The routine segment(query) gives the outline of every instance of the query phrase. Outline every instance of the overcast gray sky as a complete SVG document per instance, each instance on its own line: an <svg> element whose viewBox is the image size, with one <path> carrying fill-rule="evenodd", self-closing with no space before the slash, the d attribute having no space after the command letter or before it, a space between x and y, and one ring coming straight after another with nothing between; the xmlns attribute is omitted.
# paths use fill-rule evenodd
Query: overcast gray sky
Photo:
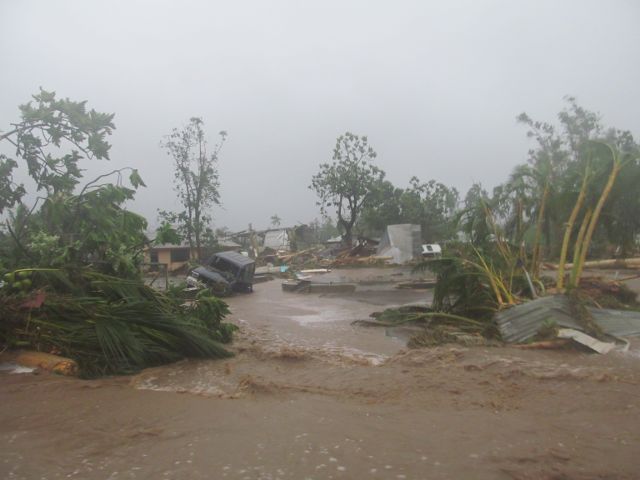
<svg viewBox="0 0 640 480"><path fill-rule="evenodd" d="M528 147L523 128L515 123L515 116L524 110L536 119L554 120L566 94L575 95L583 106L602 113L605 123L640 135L640 2L633 0L603 1L347 1L140 1L0 0L0 130L18 118L17 105L26 102L39 86L75 100L86 100L95 110L116 113L110 165L85 165L91 176L124 165L136 166L149 187L139 192L133 208L154 221L157 208L176 208L171 161L159 146L160 138L193 116L202 116L211 142L222 128L230 134L220 158L223 208L214 212L215 224L241 230L251 221L255 227L266 227L275 212L289 225L319 217L314 195L307 187L320 162L330 160L335 138L346 130L367 135L378 156L377 162L394 184L404 187L413 174L423 180L435 179L464 191L476 180L491 188L506 178L514 165L525 160Z"/></svg>

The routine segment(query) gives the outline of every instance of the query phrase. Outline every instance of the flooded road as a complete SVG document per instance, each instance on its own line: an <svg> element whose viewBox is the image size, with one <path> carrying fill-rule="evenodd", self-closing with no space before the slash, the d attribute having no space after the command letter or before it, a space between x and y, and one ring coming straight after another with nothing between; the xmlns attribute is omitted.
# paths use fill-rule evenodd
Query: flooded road
<svg viewBox="0 0 640 480"><path fill-rule="evenodd" d="M281 292L281 281L273 281L256 286L254 294L248 296L231 298L229 303L233 313L231 318L239 324L272 336L272 340L286 342L297 347L325 348L329 351L350 351L383 356L393 355L405 346L405 341L386 336L384 330L356 327L351 324L355 320L368 319L371 313L390 307L408 304L431 304L432 290L403 290L394 288L398 279L403 280L410 276L409 270L391 269L387 272L376 269L363 268L358 270L338 271L316 276L314 281L329 283L333 282L358 283L357 292L348 294L300 294Z"/></svg>
<svg viewBox="0 0 640 480"><path fill-rule="evenodd" d="M379 479L637 479L640 438L640 357L633 353L599 356L567 351L525 351L513 348L466 348L450 345L420 350L405 350L403 340L386 335L385 329L354 327L350 323L386 306L429 301L429 291L396 290L390 280L407 278L391 270L359 269L332 273L323 281L357 281L361 284L353 295L319 295L282 293L279 280L257 285L254 294L231 298L232 320L242 328L233 346L236 357L218 361L188 361L143 371L136 376L84 381L45 375L0 375L0 478L17 479Z"/></svg>

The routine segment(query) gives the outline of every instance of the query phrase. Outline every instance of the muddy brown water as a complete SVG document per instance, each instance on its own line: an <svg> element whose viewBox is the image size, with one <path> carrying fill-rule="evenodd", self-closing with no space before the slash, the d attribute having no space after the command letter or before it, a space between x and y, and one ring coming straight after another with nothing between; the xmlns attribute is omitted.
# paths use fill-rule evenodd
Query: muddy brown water
<svg viewBox="0 0 640 480"><path fill-rule="evenodd" d="M634 342L629 353L600 356L571 351L526 351L514 348L467 348L451 345L408 351L401 340L387 335L383 329L351 326L351 322L385 306L429 301L430 291L396 290L390 282L406 280L408 271L360 269L332 273L323 280L363 282L354 295L304 295L281 292L279 280L257 285L254 294L231 298L232 318L242 329L233 346L236 357L219 361L188 361L146 370L135 376L83 381L46 375L0 375L0 478L13 479L499 479L640 479L640 344Z"/></svg>

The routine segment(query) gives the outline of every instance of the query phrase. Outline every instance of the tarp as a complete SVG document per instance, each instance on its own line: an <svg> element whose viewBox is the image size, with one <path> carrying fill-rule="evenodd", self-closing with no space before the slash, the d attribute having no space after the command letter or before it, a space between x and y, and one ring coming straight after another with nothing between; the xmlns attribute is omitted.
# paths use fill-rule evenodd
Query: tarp
<svg viewBox="0 0 640 480"><path fill-rule="evenodd" d="M388 225L378 247L377 256L392 257L393 263L402 264L421 256L421 225L407 224Z"/></svg>
<svg viewBox="0 0 640 480"><path fill-rule="evenodd" d="M269 248L276 251L287 250L287 252L290 248L290 245L288 233L286 229L280 230L272 230L265 233L264 242L263 244L264 248Z"/></svg>

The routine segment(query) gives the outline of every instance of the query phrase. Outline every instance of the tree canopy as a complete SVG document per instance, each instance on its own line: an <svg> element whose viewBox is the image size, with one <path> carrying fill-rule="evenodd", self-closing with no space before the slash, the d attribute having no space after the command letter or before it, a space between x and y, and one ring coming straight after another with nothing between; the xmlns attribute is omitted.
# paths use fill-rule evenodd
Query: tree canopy
<svg viewBox="0 0 640 480"><path fill-rule="evenodd" d="M20 106L20 121L11 124L9 130L0 134L0 141L10 143L15 149L15 156L0 154L0 214L5 209L16 205L22 198L26 192L24 185L15 182L13 175L19 164L19 160L23 161L36 185L36 192L46 191L46 194L70 193L83 177L78 163L84 158L109 160L110 145L105 139L115 128L113 121L114 115L96 112L93 108L87 112L86 101L77 102L67 99L56 99L56 92L50 92L40 89L40 93L33 95L32 101Z"/></svg>
<svg viewBox="0 0 640 480"><path fill-rule="evenodd" d="M403 223L417 224L421 226L423 239L427 242L441 242L455 237L456 233L455 215L458 209L459 197L457 190L434 180L422 182L415 176L410 179L410 185L406 188L395 187L391 182L384 180L376 183L371 194L371 200L363 211L358 225L366 233L372 235L379 235L384 231L387 225Z"/></svg>
<svg viewBox="0 0 640 480"><path fill-rule="evenodd" d="M114 131L113 115L87 110L86 103L56 98L56 94L41 89L30 102L20 107L20 120L0 136L0 142L6 142L15 148L15 156L0 155L0 169L5 175L0 182L0 212L8 209L8 216L0 232L0 251L8 269L22 266L57 267L64 265L92 265L105 273L132 276L138 275L138 265L142 261L141 252L146 242L145 231L147 223L144 218L125 209L123 204L133 198L136 189L145 185L136 169L129 168L117 169L97 177L80 188L83 177L82 160L108 160L110 147L106 137ZM18 168L25 168L35 185L35 193L40 195L29 208L23 201L28 187L14 182L13 175ZM129 187L123 185L125 171L128 175ZM114 184L110 182L113 177L118 181Z"/></svg>
<svg viewBox="0 0 640 480"><path fill-rule="evenodd" d="M383 180L385 175L383 171L373 164L377 154L369 144L367 136L360 136L347 132L337 138L331 162L322 164L318 173L313 176L310 188L315 191L319 199L318 204L321 208L321 212L325 215L332 206L336 210L338 228L344 233L343 238L346 244L351 244L353 228L363 208L367 206L373 199L373 193L377 184Z"/></svg>
<svg viewBox="0 0 640 480"><path fill-rule="evenodd" d="M206 238L213 235L210 225L212 218L211 213L211 207L220 204L219 179L217 161L227 135L225 131L218 132L220 139L209 154L204 129L204 123L201 118L193 117L186 126L181 129L175 129L167 136L162 144L174 163L174 188L182 205L183 210L179 212L160 212L161 217L170 223L175 223L179 231L188 242L191 248L195 248L199 259L201 256L201 250Z"/></svg>

